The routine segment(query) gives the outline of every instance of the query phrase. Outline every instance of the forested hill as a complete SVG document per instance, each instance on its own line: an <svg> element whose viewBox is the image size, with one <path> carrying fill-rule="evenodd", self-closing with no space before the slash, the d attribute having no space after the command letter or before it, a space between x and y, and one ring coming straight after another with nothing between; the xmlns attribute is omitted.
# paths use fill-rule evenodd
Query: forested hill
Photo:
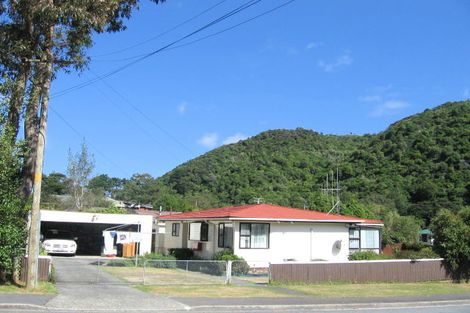
<svg viewBox="0 0 470 313"><path fill-rule="evenodd" d="M351 210L370 212L379 207L386 210L396 208L400 213L414 215L428 220L440 208L458 209L470 203L470 101L449 103L402 120L393 124L386 130L376 135L354 136L342 136L324 135L306 129L268 131L238 143L221 147L180 166L158 179L159 183L168 186L185 199L199 200L198 207L248 203L259 196L266 202L297 207L307 207L324 211L331 205L320 190L328 172L339 168L343 205Z"/></svg>

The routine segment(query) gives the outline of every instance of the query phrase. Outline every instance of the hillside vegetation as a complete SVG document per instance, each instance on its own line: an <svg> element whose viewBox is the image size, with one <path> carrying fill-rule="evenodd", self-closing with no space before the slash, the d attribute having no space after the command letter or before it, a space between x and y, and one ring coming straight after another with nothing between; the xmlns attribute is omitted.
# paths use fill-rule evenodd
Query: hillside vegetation
<svg viewBox="0 0 470 313"><path fill-rule="evenodd" d="M325 135L305 129L268 131L238 143L221 147L179 166L155 181L160 186L156 191L179 197L189 207L206 207L230 204L251 203L254 198L261 197L265 202L296 207L306 207L319 210L328 210L331 205L329 199L322 195L321 188L327 174L339 168L340 173L341 195L344 211L362 215L373 215L378 210L398 210L401 214L414 215L428 221L440 207L456 210L470 203L470 101L450 103L401 120L379 134L359 136L341 136Z"/></svg>
<svg viewBox="0 0 470 313"><path fill-rule="evenodd" d="M405 225L418 225L420 220L427 224L440 208L456 211L470 204L470 101L449 103L396 122L383 132L374 135L354 136L324 135L307 129L283 130L271 130L235 144L223 146L177 167L160 178L155 178L148 174L135 174L129 179L112 178L105 174L94 177L87 186L89 206L104 206L104 194L117 199L143 204L152 204L156 209L160 206L167 210L181 211L250 203L254 203L256 197L267 203L325 211L331 210L333 200L321 191L327 175L335 175L338 168L341 191L341 213L369 218L383 218L393 228L402 229ZM70 205L56 200L69 194L70 178L61 173L53 173L44 177L44 208L70 209ZM400 215L418 218L400 222ZM414 233L416 228L409 226L409 233Z"/></svg>

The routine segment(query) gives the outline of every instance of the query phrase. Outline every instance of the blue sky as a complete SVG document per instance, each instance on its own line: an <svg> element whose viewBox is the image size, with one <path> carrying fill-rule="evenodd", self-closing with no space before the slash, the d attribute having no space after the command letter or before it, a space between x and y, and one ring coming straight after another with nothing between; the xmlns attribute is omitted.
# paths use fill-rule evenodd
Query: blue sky
<svg viewBox="0 0 470 313"><path fill-rule="evenodd" d="M53 96L65 89L107 73L129 62L128 58L155 50L187 34L245 2L241 0L228 0L183 26L156 39L147 40L222 1L168 0L160 6L144 0L128 24L128 29L120 33L95 36L95 46L88 51L93 60L88 69L79 75L61 73L53 83L45 161L45 173L66 171L68 150L77 151L84 138L95 160L95 175L105 173L112 176L127 177L135 173L148 173L159 176L187 161L221 145L252 136L269 129L293 129L300 127L331 134L360 134L380 132L399 119L446 102L470 98L470 1L395 0L379 1L298 0L272 13L214 37L183 47L161 52L104 80L61 96ZM193 39L224 29L281 4L287 0L265 0L197 35Z"/></svg>

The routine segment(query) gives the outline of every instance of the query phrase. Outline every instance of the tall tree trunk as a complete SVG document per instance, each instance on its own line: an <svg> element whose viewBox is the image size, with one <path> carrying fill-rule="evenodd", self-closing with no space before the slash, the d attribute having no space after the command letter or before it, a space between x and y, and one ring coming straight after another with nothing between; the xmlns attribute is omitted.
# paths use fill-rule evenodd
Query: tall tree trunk
<svg viewBox="0 0 470 313"><path fill-rule="evenodd" d="M39 242L40 216L40 208L41 190L43 163L46 138L47 123L49 99L50 87L52 78L53 64L54 60L52 51L53 43L54 26L51 25L46 33L45 56L46 62L44 69L44 74L41 86L41 106L39 126L37 137L37 154L34 167L33 196L30 225L28 247L28 269L26 286L29 290L37 287ZM49 0L49 4L52 6L52 0Z"/></svg>
<svg viewBox="0 0 470 313"><path fill-rule="evenodd" d="M37 136L39 125L38 111L42 84L44 79L44 69L45 65L42 63L36 67L36 73L30 90L28 102L26 110L24 125L24 135L28 149L22 173L23 180L22 193L23 197L27 198L32 194L34 170L37 148Z"/></svg>

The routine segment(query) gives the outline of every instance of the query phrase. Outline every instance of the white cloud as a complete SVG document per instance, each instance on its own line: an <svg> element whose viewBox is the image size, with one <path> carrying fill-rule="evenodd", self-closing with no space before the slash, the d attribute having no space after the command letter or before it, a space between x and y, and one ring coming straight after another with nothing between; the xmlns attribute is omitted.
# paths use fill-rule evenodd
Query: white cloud
<svg viewBox="0 0 470 313"><path fill-rule="evenodd" d="M321 46L323 44L320 42L310 42L306 45L305 49L308 50L317 48Z"/></svg>
<svg viewBox="0 0 470 313"><path fill-rule="evenodd" d="M364 102L380 102L382 100L382 96L377 94L370 94L372 95L367 95L359 97L358 100Z"/></svg>
<svg viewBox="0 0 470 313"><path fill-rule="evenodd" d="M400 110L409 106L409 103L405 101L399 100L388 100L383 103L375 107L375 109L371 112L371 116L378 117L396 114L400 112Z"/></svg>
<svg viewBox="0 0 470 313"><path fill-rule="evenodd" d="M373 105L372 110L369 114L369 116L376 117L388 116L397 114L401 112L405 108L411 106L408 102L398 99L401 93L394 91L392 85L386 85L373 88L369 90L370 94L363 96L359 97L358 100Z"/></svg>
<svg viewBox="0 0 470 313"><path fill-rule="evenodd" d="M237 133L237 134L228 137L224 139L222 143L225 145L236 143L242 140L248 139L246 138L248 137L241 133Z"/></svg>
<svg viewBox="0 0 470 313"><path fill-rule="evenodd" d="M187 111L187 103L186 101L182 101L177 107L178 112L182 115L186 113Z"/></svg>
<svg viewBox="0 0 470 313"><path fill-rule="evenodd" d="M203 135L198 141L199 144L207 148L213 148L217 146L218 140L218 134L216 133L207 133Z"/></svg>
<svg viewBox="0 0 470 313"><path fill-rule="evenodd" d="M333 72L337 70L338 68L348 66L352 64L353 60L353 58L348 54L350 53L346 53L336 58L336 60L332 62L326 62L322 60L318 61L318 66L325 72Z"/></svg>
<svg viewBox="0 0 470 313"><path fill-rule="evenodd" d="M466 99L470 98L470 88L465 88L463 94L463 98Z"/></svg>

